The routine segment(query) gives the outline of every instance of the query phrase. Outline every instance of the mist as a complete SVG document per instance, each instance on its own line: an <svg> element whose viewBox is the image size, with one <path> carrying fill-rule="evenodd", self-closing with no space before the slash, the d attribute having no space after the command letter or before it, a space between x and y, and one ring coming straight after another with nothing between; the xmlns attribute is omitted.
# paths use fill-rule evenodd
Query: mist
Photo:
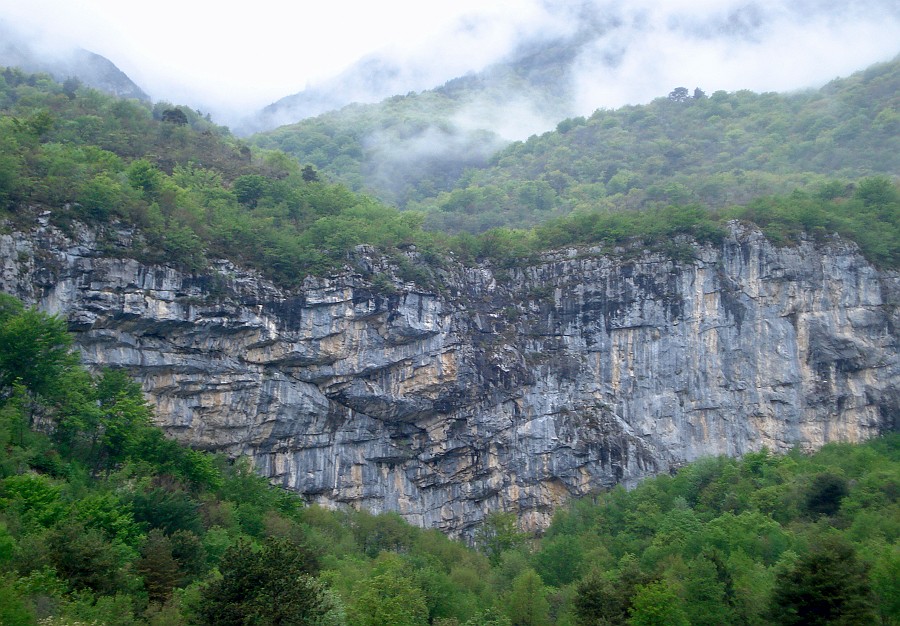
<svg viewBox="0 0 900 626"><path fill-rule="evenodd" d="M66 41L46 38L40 32L25 28L17 28L0 19L0 66L16 67L26 72L39 73L48 73L61 82L71 78L76 78L86 85L120 97L149 101L149 96L110 61L103 57Z"/></svg>
<svg viewBox="0 0 900 626"><path fill-rule="evenodd" d="M520 139L555 126L563 117L591 114L594 110L648 102L677 86L700 87L709 93L718 90L788 91L819 86L830 80L895 56L900 50L900 4L887 0L863 0L846 2L774 0L669 1L634 0L626 4L605 0L588 0L576 5L530 0L509 15L462 16L423 47L396 46L365 57L339 75L274 104L245 128L255 130L290 123L354 102L376 102L391 95L430 89L460 75L490 75L492 68L520 65L528 54L550 44L564 47L571 57L554 65L553 106L547 106L547 94L527 83L507 98L514 105L498 107L494 101L468 103L464 125L490 130L507 139Z"/></svg>
<svg viewBox="0 0 900 626"><path fill-rule="evenodd" d="M468 0L427 3L397 0L367 5L338 0L325 4L286 5L278 0L258 0L251 9L237 10L169 0L158 0L151 9L114 0L86 0L75 5L64 0L0 0L0 22L28 30L28 41L57 53L81 47L107 57L153 98L208 111L220 123L249 131L295 121L354 102L376 102L389 96L434 88L456 77L477 74L521 58L522 52L551 42L564 42L578 53L558 70L556 91L566 92L567 105L551 113L586 115L596 109L646 102L678 86L718 90L784 91L818 86L837 76L892 58L900 51L900 4L893 0L653 0L557 2L550 0L501 0L491 3ZM538 128L530 123L502 133L517 136ZM548 118L539 126L547 130L560 120ZM511 100L533 99L531 94L516 93ZM281 98L282 102L260 115L261 109ZM547 110L541 102L525 107Z"/></svg>
<svg viewBox="0 0 900 626"><path fill-rule="evenodd" d="M634 0L626 5L610 0L589 0L575 5L529 0L527 10L481 19L461 18L425 48L401 47L367 57L333 79L267 107L260 115L237 126L239 132L257 131L295 122L353 102L378 102L392 95L411 93L403 111L416 110L432 123L424 129L389 119L387 128L370 128L362 143L366 157L360 168L368 189L388 201L404 207L410 189L427 178L426 186L446 191L465 168L481 166L505 144L556 128L560 120L664 97L676 87L699 88L711 94L718 90L787 91L819 87L830 80L894 57L900 49L900 5L883 0L869 0L845 3L777 0L673 1L663 4L649 0ZM444 99L441 111L428 110L436 94ZM416 101L416 92L437 87L431 96Z"/></svg>

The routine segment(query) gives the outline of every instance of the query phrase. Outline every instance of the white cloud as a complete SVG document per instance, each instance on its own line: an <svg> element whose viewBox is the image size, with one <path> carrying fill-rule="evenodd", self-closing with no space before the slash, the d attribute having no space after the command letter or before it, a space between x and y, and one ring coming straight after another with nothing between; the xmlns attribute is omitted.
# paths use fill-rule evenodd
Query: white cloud
<svg viewBox="0 0 900 626"><path fill-rule="evenodd" d="M900 5L894 0L591 0L559 3L553 0L432 0L384 0L375 4L335 0L314 3L267 0L238 4L193 0L156 0L149 4L117 0L0 0L0 20L44 30L52 47L76 44L107 56L156 99L165 99L210 111L227 121L336 74L365 55L376 53L401 67L396 83L400 92L427 88L483 67L509 53L519 41L570 33L587 13L597 22L619 25L597 40L581 58L576 81L578 95L576 110L585 114L598 107L648 101L678 85L716 89L784 90L818 84L895 55L900 47Z"/></svg>

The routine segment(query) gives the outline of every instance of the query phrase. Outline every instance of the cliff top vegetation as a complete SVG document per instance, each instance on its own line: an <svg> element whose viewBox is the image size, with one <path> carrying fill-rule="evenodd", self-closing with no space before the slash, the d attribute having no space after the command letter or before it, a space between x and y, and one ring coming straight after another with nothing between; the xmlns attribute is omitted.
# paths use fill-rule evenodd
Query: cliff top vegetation
<svg viewBox="0 0 900 626"><path fill-rule="evenodd" d="M776 242L787 243L804 231L817 236L835 232L857 241L868 258L885 267L899 263L900 193L889 177L877 176L855 181L821 179L806 190L752 200L743 205L709 206L691 197L656 202L642 207L614 206L599 200L576 205L569 215L547 220L530 230L500 226L475 236L464 233L451 238L425 227L435 212L401 211L327 181L312 165L302 166L283 152L250 148L194 110L163 103L152 104L112 98L70 80L60 84L46 77L7 69L0 74L0 206L9 224L32 224L35 211L49 210L54 223L66 228L75 220L97 226L136 229L131 250L115 250L149 262L170 263L191 271L202 270L210 258L226 258L258 270L283 285L296 285L305 275L329 273L344 266L355 245L368 244L399 259L401 249L415 244L425 264L409 276L427 276L440 257L450 251L466 261L488 260L510 266L548 248L601 242L618 245L631 241L666 250L676 234L714 242L725 219L745 219L759 224ZM510 150L545 154L563 135L607 131L600 117L544 137ZM868 94L879 79L890 82L897 64L871 69L871 81L857 77L850 83ZM702 112L713 103L668 101L651 104L663 113L681 107ZM515 193L515 207L529 207L529 185L543 185L539 175ZM766 101L761 95L726 95L707 100L728 103ZM462 214L485 215L488 207L477 202L464 204ZM489 206L503 213L506 201L498 197ZM889 125L889 115L864 109ZM631 115L623 109L608 119ZM888 143L897 136L887 132Z"/></svg>

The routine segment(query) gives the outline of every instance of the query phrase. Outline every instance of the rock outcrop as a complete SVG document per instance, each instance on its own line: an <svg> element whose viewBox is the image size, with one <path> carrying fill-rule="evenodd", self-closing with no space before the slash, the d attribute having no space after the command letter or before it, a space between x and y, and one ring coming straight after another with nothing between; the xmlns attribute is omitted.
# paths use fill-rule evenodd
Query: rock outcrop
<svg viewBox="0 0 900 626"><path fill-rule="evenodd" d="M439 273L439 287L424 288L399 280L394 268L367 249L358 250L357 269L327 279L307 278L301 290L285 291L224 261L200 276L113 256L85 228L66 235L43 221L31 231L0 235L0 289L68 318L85 363L126 369L140 380L166 432L191 445L251 457L261 474L320 503L396 511L415 524L468 535L492 509L517 510L527 528L545 525L554 507L568 498L672 469L699 456L742 453L759 449L815 448L829 441L860 441L894 428L900 408L900 361L897 330L900 275L871 267L852 244L836 238L777 249L758 232L734 223L720 246L688 244L685 262L637 249L612 257L601 249L559 250L526 267L501 270L448 263Z"/></svg>

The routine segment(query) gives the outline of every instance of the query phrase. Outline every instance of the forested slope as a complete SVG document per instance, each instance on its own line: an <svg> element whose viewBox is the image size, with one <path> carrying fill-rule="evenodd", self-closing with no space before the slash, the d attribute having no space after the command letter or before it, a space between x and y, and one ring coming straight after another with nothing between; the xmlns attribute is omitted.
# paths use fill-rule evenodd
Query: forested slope
<svg viewBox="0 0 900 626"><path fill-rule="evenodd" d="M850 181L875 174L897 175L900 149L900 61L894 60L830 83L821 89L791 94L739 92L711 94L680 88L648 104L596 112L588 118L572 118L559 123L555 131L514 143L495 154L499 138L459 130L466 99L483 88L476 77L454 81L436 90L392 98L376 105L355 105L251 138L255 144L285 151L358 190L366 189L391 203L427 211L429 229L478 232L497 226L524 227L576 210L629 209L697 202L708 208L718 208L775 193L787 193L799 187L811 187L829 178ZM483 105L502 107L502 94L493 94Z"/></svg>
<svg viewBox="0 0 900 626"><path fill-rule="evenodd" d="M76 363L64 322L3 297L0 303L0 623L205 624L275 623L360 624L536 624L649 623L662 612L678 623L809 623L813 614L851 623L898 623L898 441L895 435L860 446L832 445L815 455L754 453L742 460L712 459L684 468L675 476L649 480L630 493L617 488L563 510L541 539L519 533L513 513L492 515L478 534L475 552L432 531L413 529L392 515L324 511L265 485L247 466L180 447L160 434L137 386L118 372L87 372ZM364 242L388 254L415 243L428 266L410 269L413 278L424 279L443 255L510 266L551 247L601 243L610 255L654 245L676 256L686 254L676 235L715 242L725 218L753 219L774 239L789 244L803 232L822 238L835 231L857 240L872 260L891 267L899 263L900 191L887 177L871 177L852 185L828 180L806 192L767 198L715 213L698 205L652 207L646 212L584 209L534 230L496 229L478 237L441 238L420 228L422 214L400 212L326 181L281 153L250 150L197 113L184 108L117 100L83 87L7 70L0 81L0 198L5 229L46 217L64 229L89 227L113 237L125 232L134 257L201 272L209 258L228 257L289 285L351 262L346 253ZM660 108L710 106L715 98L657 103Z"/></svg>
<svg viewBox="0 0 900 626"><path fill-rule="evenodd" d="M888 179L875 177L856 186L825 178L800 177L811 191L753 201L746 206L711 212L698 203L694 205L645 201L649 212L610 209L619 202L630 202L646 193L639 189L583 201L572 216L548 223L535 231L496 229L476 238L466 235L448 238L423 229L423 212L397 210L326 181L312 166L302 166L280 151L253 150L190 109L163 103L155 105L116 99L76 84L59 85L48 77L6 69L0 79L0 210L12 221L33 219L35 212L46 211L55 224L87 223L113 239L117 228L135 229L130 254L147 262L162 261L198 270L211 258L228 258L288 285L308 274L326 273L348 262L347 254L358 244L369 244L390 255L414 243L422 253L427 265L410 269L410 278L429 279L439 258L451 251L464 260L493 259L505 265L559 245L602 243L620 245L639 237L644 245L669 245L673 235L713 238L723 219L741 218L757 222L784 244L799 232L840 233L858 241L869 258L886 265L896 264L900 223L897 186ZM559 194L553 193L542 210L533 209L547 183L537 170L535 180L509 182L506 194L495 184L471 187L440 197L450 205L430 208L429 220L480 220L478 229L493 222L519 222L522 211L542 220L558 212ZM872 154L889 168L897 154L878 148L871 137L842 161L864 174ZM704 110L710 102L660 102L653 105L665 110ZM555 133L510 148L514 152L565 136ZM457 203L453 198L507 197L507 201ZM883 132L880 141L890 147L897 141L897 133ZM596 130L593 119L565 135ZM891 125L888 108L869 114ZM893 77L892 65L872 71L875 76ZM734 195L744 193L739 186L721 188Z"/></svg>
<svg viewBox="0 0 900 626"><path fill-rule="evenodd" d="M314 168L304 168L281 152L254 151L192 110L161 102L153 106L133 100L119 100L76 84L60 85L44 75L30 75L8 68L0 77L0 214L13 221L33 220L34 213L46 210L53 223L70 228L74 221L85 223L114 238L116 228L135 229L129 254L147 262L162 261L188 269L202 269L209 258L228 258L284 282L300 280L308 273L321 273L339 265L349 249L362 242L389 248L404 242L430 238L420 230L421 216L414 213L401 214L373 200L320 180Z"/></svg>
<svg viewBox="0 0 900 626"><path fill-rule="evenodd" d="M514 144L497 154L490 167L466 172L453 191L412 205L429 211L428 225L435 228L476 231L499 225L521 226L539 223L551 215L581 210L635 209L670 204L698 203L710 209L742 204L760 196L814 186L827 177L851 181L874 174L896 175L900 170L900 59L832 82L817 91L788 94L740 92L707 94L680 89L647 105L633 106L562 121L555 131Z"/></svg>

